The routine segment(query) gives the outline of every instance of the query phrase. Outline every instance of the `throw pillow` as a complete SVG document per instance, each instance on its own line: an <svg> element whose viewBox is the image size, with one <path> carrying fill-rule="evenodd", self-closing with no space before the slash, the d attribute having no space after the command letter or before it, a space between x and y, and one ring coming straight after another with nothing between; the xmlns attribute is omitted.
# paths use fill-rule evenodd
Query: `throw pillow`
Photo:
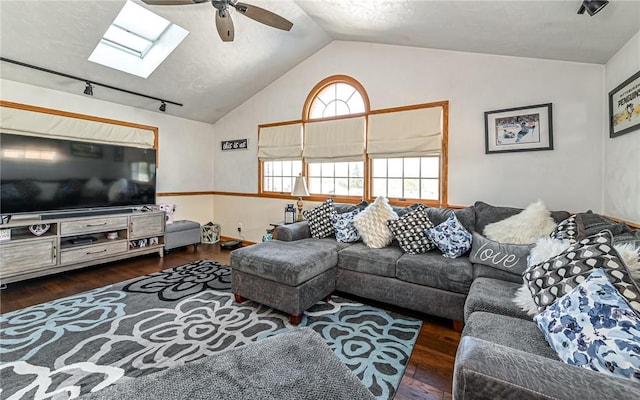
<svg viewBox="0 0 640 400"><path fill-rule="evenodd" d="M532 245L510 244L499 243L486 238L474 231L472 247L470 255L470 260L472 263L481 264L509 272L520 275L527 269L527 259Z"/></svg>
<svg viewBox="0 0 640 400"><path fill-rule="evenodd" d="M304 210L302 211L304 217L308 222L312 238L323 238L334 234L334 225L331 218L336 212L334 208L332 199L327 199L324 203L312 209Z"/></svg>
<svg viewBox="0 0 640 400"><path fill-rule="evenodd" d="M471 249L472 241L472 235L458 220L455 214L451 213L448 219L435 227L426 230L426 235L438 248L442 252L444 257L451 258L456 258L461 256Z"/></svg>
<svg viewBox="0 0 640 400"><path fill-rule="evenodd" d="M387 225L403 250L409 254L420 254L425 253L431 250L435 247L434 243L430 241L426 234L426 230L431 229L433 225L427 216L426 210L426 206L422 205L421 206L403 216L396 220L391 220L387 221Z"/></svg>
<svg viewBox="0 0 640 400"><path fill-rule="evenodd" d="M601 372L607 374L640 381L640 319L632 310L608 279L606 273L601 269L597 269L583 282L534 319L549 343L563 361L569 364Z"/></svg>
<svg viewBox="0 0 640 400"><path fill-rule="evenodd" d="M542 263L566 250L571 245L568 240L557 240L549 237L545 237L538 240L530 251L527 261L529 266L531 266ZM517 305L530 316L534 316L538 314L538 308L534 300L527 284L523 283L521 287L516 291L516 295L513 301Z"/></svg>
<svg viewBox="0 0 640 400"><path fill-rule="evenodd" d="M539 237L547 236L552 232L556 225L548 210L541 200L531 204L527 208L518 214L497 222L489 224L484 228L484 236L490 239L498 242L516 244L533 244Z"/></svg>
<svg viewBox="0 0 640 400"><path fill-rule="evenodd" d="M392 209L385 197L380 196L363 211L355 217L353 222L364 243L369 247L374 248L382 248L390 244L393 239L393 235L387 226L386 221L397 219L397 215Z"/></svg>
<svg viewBox="0 0 640 400"><path fill-rule="evenodd" d="M335 228L335 234L337 242L347 243L351 243L360 240L360 236L358 232L353 223L354 217L360 213L360 210L357 209L352 211L340 214L333 214L331 218Z"/></svg>
<svg viewBox="0 0 640 400"><path fill-rule="evenodd" d="M550 234L549 236L554 239L561 240L568 240L572 244L573 244L585 238L586 236L581 221L577 220L576 215L574 214L559 223Z"/></svg>
<svg viewBox="0 0 640 400"><path fill-rule="evenodd" d="M622 259L628 267L632 280L633 278L636 282L640 282L640 247L636 247L635 245L628 243L624 244L617 244L613 246L618 252Z"/></svg>
<svg viewBox="0 0 640 400"><path fill-rule="evenodd" d="M640 290L631 278L628 269L615 250L612 245L612 234L606 230L591 236L568 248L558 255L540 264L531 266L522 275L532 294L533 299L541 312L580 283L596 268L603 268L607 273L620 293L629 303L634 310L640 314Z"/></svg>

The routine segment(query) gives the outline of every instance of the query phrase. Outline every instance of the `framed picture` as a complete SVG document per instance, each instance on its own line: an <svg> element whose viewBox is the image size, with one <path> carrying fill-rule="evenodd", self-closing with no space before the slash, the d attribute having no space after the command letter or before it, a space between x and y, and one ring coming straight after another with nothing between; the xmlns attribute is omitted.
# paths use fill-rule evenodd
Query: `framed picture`
<svg viewBox="0 0 640 400"><path fill-rule="evenodd" d="M520 151L553 150L552 119L552 103L490 111L485 112L485 154Z"/></svg>
<svg viewBox="0 0 640 400"><path fill-rule="evenodd" d="M635 130L640 129L640 70L609 93L609 115L610 139Z"/></svg>

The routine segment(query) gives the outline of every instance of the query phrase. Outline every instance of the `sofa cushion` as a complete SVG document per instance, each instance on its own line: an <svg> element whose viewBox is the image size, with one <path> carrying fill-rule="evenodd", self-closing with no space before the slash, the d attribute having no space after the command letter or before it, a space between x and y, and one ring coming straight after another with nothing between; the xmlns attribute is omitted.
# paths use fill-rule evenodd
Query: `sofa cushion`
<svg viewBox="0 0 640 400"><path fill-rule="evenodd" d="M552 239L561 240L568 240L572 244L577 242L583 239L587 236L585 232L584 227L581 221L577 219L575 214L574 214L559 223L549 235Z"/></svg>
<svg viewBox="0 0 640 400"><path fill-rule="evenodd" d="M474 280L470 288L465 304L464 313L466 321L472 313L481 311L529 320L531 318L514 303L510 300L514 298L521 284L488 278L479 278Z"/></svg>
<svg viewBox="0 0 640 400"><path fill-rule="evenodd" d="M473 267L473 274L474 280L480 277L484 277L493 279L497 279L505 281L518 283L522 284L522 276L514 274L510 272L485 265L482 264L472 263Z"/></svg>
<svg viewBox="0 0 640 400"><path fill-rule="evenodd" d="M474 202L475 216L475 231L480 233L484 232L485 226L491 223L496 222L517 214L521 212L523 209L499 206L494 206L481 201ZM551 211L551 216L555 222L560 222L569 217L570 213L563 211Z"/></svg>
<svg viewBox="0 0 640 400"><path fill-rule="evenodd" d="M465 321L465 326L461 336L471 336L504 346L545 357L560 362L556 353L548 344L543 334L537 327L533 321L504 315L480 311L472 313ZM521 373L533 373L533 371L524 371Z"/></svg>
<svg viewBox="0 0 640 400"><path fill-rule="evenodd" d="M527 258L532 245L518 244L511 244L501 243L488 239L476 232L473 232L473 242L471 252L469 257L471 262L488 266L506 271L520 276L527 269Z"/></svg>
<svg viewBox="0 0 640 400"><path fill-rule="evenodd" d="M312 238L322 238L330 236L334 234L334 226L331 218L336 212L335 208L334 208L332 199L327 199L324 203L312 209L307 210L303 210L302 214L308 222Z"/></svg>
<svg viewBox="0 0 640 400"><path fill-rule="evenodd" d="M452 213L455 214L459 222L470 232L475 231L475 210L473 206L460 209L453 209L438 207L429 207L426 209L427 215L431 222L435 225L439 225L448 219Z"/></svg>
<svg viewBox="0 0 640 400"><path fill-rule="evenodd" d="M472 266L467 257L461 257L453 259L443 257L438 250L427 253L414 255L410 254L404 254L398 260L396 266L396 277L400 280L421 285L458 293L467 294L473 280Z"/></svg>
<svg viewBox="0 0 640 400"><path fill-rule="evenodd" d="M434 226L426 215L426 206L421 206L397 219L393 220L389 220L386 222L390 230L402 249L409 254L420 254L425 253L433 249L435 245L427 236L426 231Z"/></svg>
<svg viewBox="0 0 640 400"><path fill-rule="evenodd" d="M519 213L503 220L486 225L483 232L487 238L503 243L522 244L527 244L534 243L538 238L549 235L557 225L550 216L550 212L541 200L529 205L526 209Z"/></svg>
<svg viewBox="0 0 640 400"><path fill-rule="evenodd" d="M604 268L615 286L636 312L640 313L640 290L631 278L627 267L613 247L611 233L606 230L589 237L576 244L571 246L561 253L543 263L531 266L523 275L540 313L558 299L570 291L580 283L597 268Z"/></svg>
<svg viewBox="0 0 640 400"><path fill-rule="evenodd" d="M586 211L588 212L576 214L576 220L583 226L585 235L590 236L600 232L603 230L609 230L613 235L617 235L629 232L631 230L625 223L617 222L598 214L594 213L591 211Z"/></svg>
<svg viewBox="0 0 640 400"><path fill-rule="evenodd" d="M341 250L338 254L338 267L344 269L376 275L390 277L395 277L396 269L396 262L403 254L403 250L395 246L390 246L380 249L373 249L360 242L352 244L348 247Z"/></svg>
<svg viewBox="0 0 640 400"><path fill-rule="evenodd" d="M605 271L598 268L584 281L540 314L534 318L539 328L562 360L569 364L624 378L630 378L640 382L640 319L610 282Z"/></svg>
<svg viewBox="0 0 640 400"><path fill-rule="evenodd" d="M472 235L458 220L455 213L451 213L450 217L445 221L434 227L426 230L426 235L447 258L457 258L468 252L472 244Z"/></svg>
<svg viewBox="0 0 640 400"><path fill-rule="evenodd" d="M357 204L335 203L334 202L334 207L337 213L337 214L341 214L354 211L354 210L358 210L360 211L364 210L367 206L368 205L367 201L364 201L364 200Z"/></svg>
<svg viewBox="0 0 640 400"><path fill-rule="evenodd" d="M371 248L382 248L392 243L393 235L386 224L387 220L398 219L397 215L388 203L388 199L384 197L380 196L373 203L368 206L354 218L354 225L358 231L364 243Z"/></svg>
<svg viewBox="0 0 640 400"><path fill-rule="evenodd" d="M275 240L261 243L231 251L230 263L231 267L245 273L291 286L297 286L322 273L334 267L337 263L337 245L335 240L326 240L305 239L292 242L286 242Z"/></svg>

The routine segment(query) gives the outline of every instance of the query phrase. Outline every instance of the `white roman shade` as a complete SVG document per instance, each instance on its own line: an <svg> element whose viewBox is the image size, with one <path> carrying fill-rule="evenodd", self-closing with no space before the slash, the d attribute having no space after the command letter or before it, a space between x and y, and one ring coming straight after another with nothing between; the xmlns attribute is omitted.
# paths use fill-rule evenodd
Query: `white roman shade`
<svg viewBox="0 0 640 400"><path fill-rule="evenodd" d="M370 115L368 123L369 127L367 143L367 152L370 158L417 157L440 153L442 146L442 125L443 111L442 107L430 107L403 111L382 113Z"/></svg>
<svg viewBox="0 0 640 400"><path fill-rule="evenodd" d="M263 161L274 160L290 160L301 159L302 155L302 123L291 124L268 127L261 127L259 130L258 153L259 159Z"/></svg>
<svg viewBox="0 0 640 400"><path fill-rule="evenodd" d="M155 130L127 126L40 112L8 107L0 107L0 127L2 132L14 134L72 140L146 148L152 148L155 144Z"/></svg>
<svg viewBox="0 0 640 400"><path fill-rule="evenodd" d="M329 162L352 161L360 161L364 159L365 127L365 117L357 117L315 122L310 122L305 124L305 142L303 156L307 162Z"/></svg>

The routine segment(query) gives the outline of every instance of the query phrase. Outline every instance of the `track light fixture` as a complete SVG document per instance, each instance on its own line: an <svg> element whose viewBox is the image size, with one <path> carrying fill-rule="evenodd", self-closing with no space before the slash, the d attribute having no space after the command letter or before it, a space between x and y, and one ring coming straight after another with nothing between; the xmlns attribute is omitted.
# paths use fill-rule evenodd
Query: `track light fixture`
<svg viewBox="0 0 640 400"><path fill-rule="evenodd" d="M93 96L93 87L89 81L86 81L86 85L84 90L84 94L86 95Z"/></svg>
<svg viewBox="0 0 640 400"><path fill-rule="evenodd" d="M99 86L114 90L149 99L159 101L161 102L160 111L165 112L167 103L169 103L178 106L183 106L183 104L176 102L155 97L112 86L110 85L88 80L83 78L37 66L6 58L0 56L0 61L6 62L20 66L29 68L48 73L76 80L85 82L84 94L86 95L93 96L93 90L94 86Z"/></svg>
<svg viewBox="0 0 640 400"><path fill-rule="evenodd" d="M585 10L590 16L593 16L603 9L610 1L604 0L583 0L582 4L578 10L577 14L584 14Z"/></svg>

